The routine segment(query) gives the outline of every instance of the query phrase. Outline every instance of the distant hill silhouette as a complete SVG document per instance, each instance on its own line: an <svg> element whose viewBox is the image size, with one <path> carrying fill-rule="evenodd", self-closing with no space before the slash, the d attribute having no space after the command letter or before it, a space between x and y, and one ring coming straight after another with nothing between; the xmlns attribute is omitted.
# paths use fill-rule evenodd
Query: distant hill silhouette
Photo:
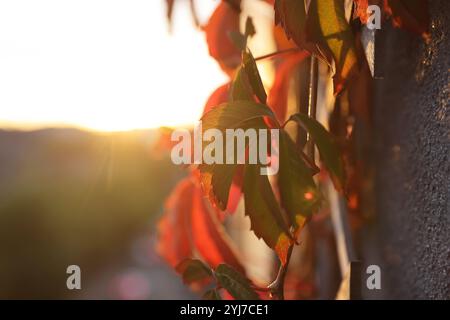
<svg viewBox="0 0 450 320"><path fill-rule="evenodd" d="M0 298L61 298L68 294L65 285L65 268L72 263L82 266L85 280L91 278L102 268L121 254L133 237L140 232L146 231L160 212L164 198L180 174L181 170L175 170L167 157L155 156L151 146L158 136L154 129L120 133L98 133L72 129L45 129L26 132L0 130L0 249L1 255L0 276Z"/></svg>

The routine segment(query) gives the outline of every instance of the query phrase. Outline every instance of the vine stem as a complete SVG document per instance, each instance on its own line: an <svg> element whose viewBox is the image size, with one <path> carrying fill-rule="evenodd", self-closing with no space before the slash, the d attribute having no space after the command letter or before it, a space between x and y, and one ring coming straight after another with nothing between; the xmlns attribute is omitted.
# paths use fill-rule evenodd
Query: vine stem
<svg viewBox="0 0 450 320"><path fill-rule="evenodd" d="M284 300L284 288L285 280L293 249L293 244L291 244L288 249L286 262L285 265L281 264L276 278L268 287L270 290L273 297L278 300Z"/></svg>
<svg viewBox="0 0 450 320"><path fill-rule="evenodd" d="M318 60L316 56L312 55L310 59L311 61L310 71L309 86L308 109L308 116L314 119L316 118L317 106L318 73ZM281 264L276 278L268 287L271 291L272 295L275 299L284 300L284 292L285 280L291 258L292 253L294 244L291 244L288 249L286 262L285 265ZM306 153L307 157L314 163L315 153L315 145L310 136L308 136L308 143Z"/></svg>
<svg viewBox="0 0 450 320"><path fill-rule="evenodd" d="M310 76L309 87L309 95L308 116L313 119L316 119L317 107L317 100L318 78L318 60L316 56L312 55L311 58ZM308 156L314 164L315 160L315 147L314 143L311 138L311 135L308 134L308 144L306 152Z"/></svg>
<svg viewBox="0 0 450 320"><path fill-rule="evenodd" d="M255 61L261 60L273 57L278 55L287 53L292 52L298 51L301 49L297 48L290 48L286 49L277 51L261 56L255 58Z"/></svg>

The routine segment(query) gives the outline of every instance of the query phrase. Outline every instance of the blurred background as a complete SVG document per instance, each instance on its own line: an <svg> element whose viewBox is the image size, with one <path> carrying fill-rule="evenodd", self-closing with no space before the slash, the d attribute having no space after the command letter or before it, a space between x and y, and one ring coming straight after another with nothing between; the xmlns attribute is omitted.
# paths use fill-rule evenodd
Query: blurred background
<svg viewBox="0 0 450 320"><path fill-rule="evenodd" d="M171 166L170 159L160 158L152 152L152 142L157 136L157 132L151 130L122 133L99 133L70 129L43 129L29 132L11 131L0 131L0 298L167 298L176 296L179 291L184 289L174 272L166 268L153 251L153 226L161 211L163 200L182 172ZM69 291L66 287L66 267L73 264L79 265L82 273L82 290Z"/></svg>
<svg viewBox="0 0 450 320"><path fill-rule="evenodd" d="M210 93L227 79L215 62L210 58L203 34L193 24L187 1L178 1L171 29L166 22L166 1L83 0L74 2L66 0L21 0L12 2L1 0L0 5L0 298L70 298L167 299L193 297L172 269L166 266L154 252L154 227L156 219L161 215L165 197L183 173L183 169L172 167L170 159L155 146L162 126L192 125L199 117ZM66 289L66 267L73 264L80 265L82 273L82 291ZM198 7L198 17L205 20L219 1L203 1Z"/></svg>

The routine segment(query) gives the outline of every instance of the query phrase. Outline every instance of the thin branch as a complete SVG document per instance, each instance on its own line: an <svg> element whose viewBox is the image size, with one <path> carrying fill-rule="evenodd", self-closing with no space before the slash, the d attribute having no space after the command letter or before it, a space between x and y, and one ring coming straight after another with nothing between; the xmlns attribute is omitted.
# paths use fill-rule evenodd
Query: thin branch
<svg viewBox="0 0 450 320"><path fill-rule="evenodd" d="M280 300L284 300L284 287L285 279L290 261L293 249L293 244L291 244L288 249L287 257L286 262L283 266L283 263L280 267L276 278L268 287L270 289L272 296L276 299Z"/></svg>
<svg viewBox="0 0 450 320"><path fill-rule="evenodd" d="M317 100L318 78L318 61L316 56L312 54L311 59L310 77L309 94L308 116L313 119L316 119L317 107ZM312 140L311 135L308 135L307 156L315 163L315 148L314 143Z"/></svg>
<svg viewBox="0 0 450 320"><path fill-rule="evenodd" d="M317 103L318 75L318 61L316 56L312 55L311 58L311 63L309 85L309 97L308 114L311 118L316 119ZM284 288L285 280L289 265L293 249L294 244L291 244L288 249L287 257L285 265L281 264L275 281L271 283L268 287L271 291L272 295L275 299L284 300ZM318 166L315 166L314 155L315 147L313 141L309 135L308 141L308 145L306 154L305 158L309 160L308 162L314 164L313 168Z"/></svg>
<svg viewBox="0 0 450 320"><path fill-rule="evenodd" d="M287 53L291 52L295 52L301 50L298 48L290 48L282 50L281 50L274 52L261 56L255 58L256 61L265 59L273 57L278 55Z"/></svg>

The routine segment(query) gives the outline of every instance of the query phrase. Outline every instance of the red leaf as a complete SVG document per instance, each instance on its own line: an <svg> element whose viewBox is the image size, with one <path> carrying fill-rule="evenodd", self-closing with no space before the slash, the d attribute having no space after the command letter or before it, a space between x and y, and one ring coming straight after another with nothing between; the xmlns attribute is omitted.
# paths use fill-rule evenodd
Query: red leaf
<svg viewBox="0 0 450 320"><path fill-rule="evenodd" d="M210 55L218 61L223 71L230 75L241 64L241 52L232 42L229 35L231 31L239 32L239 12L226 2L221 2L213 13L204 29L209 50Z"/></svg>
<svg viewBox="0 0 450 320"><path fill-rule="evenodd" d="M211 205L204 196L200 187L197 183L194 188L193 209L191 213L192 223L192 236L195 247L203 258L215 269L220 263L226 263L240 272L245 273L245 270L237 257L236 250L228 236L213 211Z"/></svg>
<svg viewBox="0 0 450 320"><path fill-rule="evenodd" d="M354 0L355 6L355 16L359 18L363 24L366 24L368 20L369 16L367 12L367 9L369 5L369 0Z"/></svg>
<svg viewBox="0 0 450 320"><path fill-rule="evenodd" d="M241 272L245 271L238 258L232 243L211 206L204 196L197 178L193 176L189 176L181 181L176 187L166 202L165 211L164 215L158 225L158 236L157 251L161 255L174 267L185 259L194 257L194 252L197 252L210 266L215 267L221 263L225 263L230 265Z"/></svg>
<svg viewBox="0 0 450 320"><path fill-rule="evenodd" d="M301 51L292 55L290 55L277 66L277 68L274 82L269 92L268 99L268 104L272 109L275 113L279 122L282 123L286 120L287 106L288 99L289 83L290 82L292 73L296 66L300 63L307 57L311 54L305 51Z"/></svg>
<svg viewBox="0 0 450 320"><path fill-rule="evenodd" d="M187 178L178 184L166 201L165 206L165 212L158 224L158 233L157 252L168 261L168 262L174 268L183 260L192 256L192 249L189 232L190 216L192 209L192 203L193 191L191 182Z"/></svg>

